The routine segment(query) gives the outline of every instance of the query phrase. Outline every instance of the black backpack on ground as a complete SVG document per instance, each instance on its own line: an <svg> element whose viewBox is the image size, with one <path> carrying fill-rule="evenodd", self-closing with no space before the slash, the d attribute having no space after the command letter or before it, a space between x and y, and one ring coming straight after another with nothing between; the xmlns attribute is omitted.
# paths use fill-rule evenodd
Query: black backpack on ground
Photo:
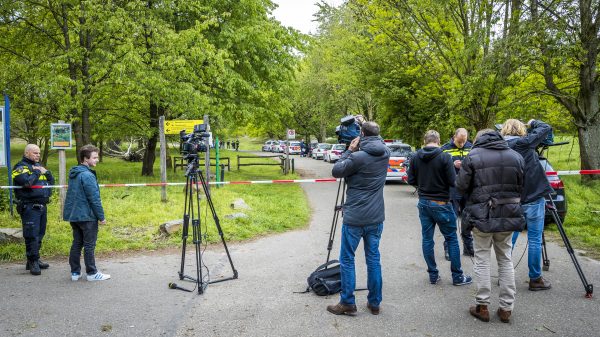
<svg viewBox="0 0 600 337"><path fill-rule="evenodd" d="M321 265L307 278L308 286L305 292L309 292L311 288L317 295L322 296L332 295L341 291L341 274L339 260L333 260Z"/></svg>

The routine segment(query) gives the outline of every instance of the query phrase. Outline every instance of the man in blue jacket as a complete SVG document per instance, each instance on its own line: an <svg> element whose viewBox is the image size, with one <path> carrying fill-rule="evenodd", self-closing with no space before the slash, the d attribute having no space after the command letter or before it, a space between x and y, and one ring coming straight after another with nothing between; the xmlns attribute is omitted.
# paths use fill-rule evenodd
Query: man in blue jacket
<svg viewBox="0 0 600 337"><path fill-rule="evenodd" d="M546 197L553 192L546 175L544 168L540 164L538 155L536 151L537 146L547 138L551 131L551 126L539 120L530 120L526 125L515 119L507 119L502 128L501 133L507 141L510 148L521 154L525 161L524 186L521 198L522 207L525 214L527 226L529 280L529 290L534 291L551 289L551 283L542 276L542 238L544 225ZM519 232L515 232L513 238L513 247L516 242ZM530 128L529 133L526 127Z"/></svg>
<svg viewBox="0 0 600 337"><path fill-rule="evenodd" d="M362 237L367 267L368 308L373 315L379 314L382 297L382 280L379 247L385 216L385 208L383 194L383 189L385 184L390 152L379 135L381 129L375 122L364 122L361 128L361 136L354 139L332 169L332 175L337 178L344 178L347 185L346 198L343 208L343 221L340 254L341 280L341 291L339 304L327 306L327 311L337 315L355 315L357 311L354 294L355 286L355 273L354 254Z"/></svg>
<svg viewBox="0 0 600 337"><path fill-rule="evenodd" d="M54 179L50 171L46 169L39 163L40 157L40 148L34 144L28 144L25 149L23 158L14 167L12 171L12 177L13 181L16 186L22 186L22 188L14 190L18 201L17 210L21 217L23 229L23 236L25 241L27 261L26 268L33 275L41 275L41 269L45 269L49 268L49 264L41 261L39 253L46 230L47 218L47 206L52 190L48 188L31 188L35 186L46 186L54 184Z"/></svg>
<svg viewBox="0 0 600 337"><path fill-rule="evenodd" d="M98 223L105 225L106 221L101 201L95 170L90 169L96 166L99 160L99 149L91 145L85 145L79 150L78 157L80 164L72 168L69 173L68 191L66 196L63 214L64 220L70 222L73 232L73 241L70 252L69 261L71 269L71 279L76 282L81 276L80 256L82 248L84 249L84 259L88 281L100 281L109 279L110 275L99 272L96 267L94 254L98 232Z"/></svg>

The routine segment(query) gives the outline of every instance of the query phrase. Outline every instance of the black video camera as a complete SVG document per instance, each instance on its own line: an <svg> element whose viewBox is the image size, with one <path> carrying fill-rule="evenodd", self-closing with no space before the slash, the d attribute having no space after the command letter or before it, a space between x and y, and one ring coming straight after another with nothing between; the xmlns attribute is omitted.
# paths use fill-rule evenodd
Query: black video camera
<svg viewBox="0 0 600 337"><path fill-rule="evenodd" d="M210 134L206 130L206 124L198 124L194 125L194 129L192 133L186 134L185 130L180 130L180 152L185 158L196 157L199 152L206 152L207 148L204 139L210 138Z"/></svg>
<svg viewBox="0 0 600 337"><path fill-rule="evenodd" d="M358 115L354 116L353 115L349 115L344 117L340 121L340 125L336 129L336 133L338 136L338 143L349 145L352 141L354 139L360 135L361 126L364 120L362 115Z"/></svg>

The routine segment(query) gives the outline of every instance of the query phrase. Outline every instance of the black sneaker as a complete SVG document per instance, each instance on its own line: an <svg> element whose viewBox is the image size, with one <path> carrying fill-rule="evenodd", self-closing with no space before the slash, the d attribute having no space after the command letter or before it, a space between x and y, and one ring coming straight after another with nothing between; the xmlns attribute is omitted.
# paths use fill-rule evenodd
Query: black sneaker
<svg viewBox="0 0 600 337"><path fill-rule="evenodd" d="M29 270L32 275L37 275L35 276L41 275L41 270L39 264L40 263L36 260L34 261L28 261L26 266L26 270Z"/></svg>
<svg viewBox="0 0 600 337"><path fill-rule="evenodd" d="M430 284L434 285L439 283L441 279L442 278L438 275L435 279L430 279Z"/></svg>

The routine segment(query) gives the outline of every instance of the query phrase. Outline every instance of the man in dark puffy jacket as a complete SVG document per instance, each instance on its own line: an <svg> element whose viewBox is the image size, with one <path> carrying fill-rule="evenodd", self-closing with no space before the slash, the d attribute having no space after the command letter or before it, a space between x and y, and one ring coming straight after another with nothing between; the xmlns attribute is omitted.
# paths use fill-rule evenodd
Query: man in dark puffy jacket
<svg viewBox="0 0 600 337"><path fill-rule="evenodd" d="M23 188L14 190L18 201L17 210L21 217L27 257L26 270L29 270L32 275L41 275L41 269L45 269L49 268L49 264L41 261L39 253L46 230L47 220L47 206L52 190L48 188L32 188L32 186L46 186L54 184L54 178L49 170L45 169L39 162L40 158L40 148L34 144L28 144L25 149L23 158L13 167L12 174L13 183L17 186L22 186Z"/></svg>
<svg viewBox="0 0 600 337"><path fill-rule="evenodd" d="M554 192L546 176L545 170L540 163L536 149L539 144L546 139L551 131L551 127L542 121L530 120L526 125L515 119L509 119L504 124L501 132L511 148L519 153L525 159L525 170L524 187L521 200L527 224L529 283L529 290L534 291L551 289L551 283L542 276L542 238L544 226L545 210L545 197ZM515 232L513 239L513 247L516 242L519 233ZM526 127L530 128L528 133Z"/></svg>
<svg viewBox="0 0 600 337"><path fill-rule="evenodd" d="M98 232L98 223L102 224L106 223L95 171L91 169L99 162L99 149L91 145L85 145L79 150L78 157L80 164L72 168L69 173L68 191L65 200L63 219L70 222L73 232L73 241L70 252L69 260L72 281L77 281L81 276L81 269L80 260L82 247L84 251L84 259L88 281L100 281L109 279L110 275L99 272L96 267L94 255Z"/></svg>
<svg viewBox="0 0 600 337"><path fill-rule="evenodd" d="M354 254L362 237L364 246L367 267L368 309L375 315L379 314L382 297L382 282L379 247L385 216L385 207L383 195L383 189L385 184L390 153L379 134L380 130L378 125L373 122L364 122L361 128L361 136L354 139L332 169L332 175L337 178L344 178L347 185L346 198L343 208L343 219L340 254L341 280L341 291L339 304L327 306L328 311L335 314L355 315L357 311L354 297L355 283L355 273Z"/></svg>
<svg viewBox="0 0 600 337"><path fill-rule="evenodd" d="M520 205L520 198L523 187L524 160L518 153L510 149L507 143L497 131L487 129L480 131L477 135L474 147L463 162L456 184L458 191L469 196L464 212L463 227L473 230L475 254L474 270L477 284L476 305L470 308L470 314L485 322L489 321L488 306L490 302L491 284L490 276L491 248L494 247L498 268L500 290L498 315L502 322L508 323L514 304L516 291L513 266L511 258L511 238L513 231L523 229L525 222Z"/></svg>
<svg viewBox="0 0 600 337"><path fill-rule="evenodd" d="M472 143L468 141L468 131L464 128L458 128L450 141L441 147L442 151L451 155L456 174L458 175L462 162L472 148ZM466 198L455 190L457 189L451 186L450 191L450 197L456 215L459 219L466 202ZM463 244L463 254L469 256L474 256L473 244L473 240L471 232L467 230L461 230L461 236ZM450 260L449 258L447 242L444 242L444 247L446 260Z"/></svg>
<svg viewBox="0 0 600 337"><path fill-rule="evenodd" d="M461 267L460 253L456 231L456 216L450 200L449 189L455 185L456 174L451 156L440 149L440 134L434 130L430 130L425 133L424 140L425 146L412 157L408 172L408 183L417 187L419 196L418 208L422 229L422 248L429 275L430 284L436 284L441 280L435 260L433 236L436 224L448 244L451 265L452 281L454 285L466 285L472 283L472 277L463 274Z"/></svg>

